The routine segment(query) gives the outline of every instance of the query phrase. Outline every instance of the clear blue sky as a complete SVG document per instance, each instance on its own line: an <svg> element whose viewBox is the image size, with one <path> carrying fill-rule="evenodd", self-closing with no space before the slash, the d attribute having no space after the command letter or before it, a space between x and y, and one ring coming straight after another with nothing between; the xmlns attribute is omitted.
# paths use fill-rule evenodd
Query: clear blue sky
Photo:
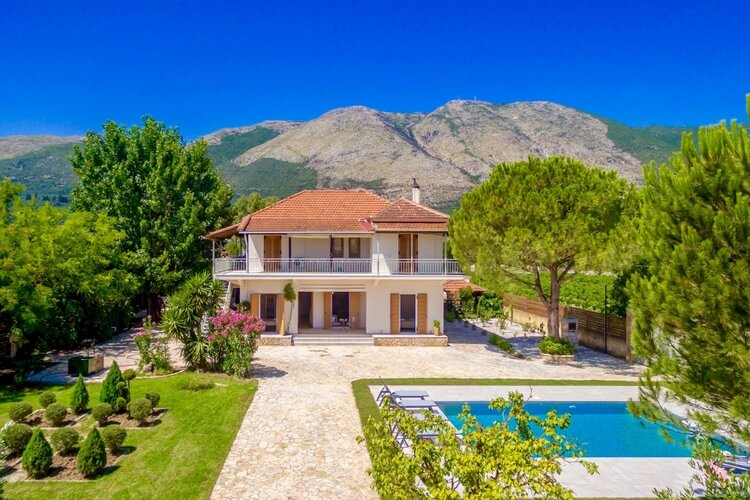
<svg viewBox="0 0 750 500"><path fill-rule="evenodd" d="M451 99L478 99L501 103L523 100L550 100L636 125L661 124L697 125L735 117L745 120L745 94L750 92L750 1L603 1L417 2L413 1L279 2L208 2L57 2L10 1L2 7L0 25L0 135L23 133L78 133L98 128L108 118L132 125L146 113L180 129L188 139L219 128L249 124L266 119L309 119L336 107L359 104L389 111L429 111Z"/></svg>

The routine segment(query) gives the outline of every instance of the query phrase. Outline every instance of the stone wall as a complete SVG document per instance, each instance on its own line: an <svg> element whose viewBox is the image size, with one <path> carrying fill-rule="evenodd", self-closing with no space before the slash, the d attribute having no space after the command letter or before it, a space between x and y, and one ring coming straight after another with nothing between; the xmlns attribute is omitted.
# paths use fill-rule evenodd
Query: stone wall
<svg viewBox="0 0 750 500"><path fill-rule="evenodd" d="M290 335L266 334L260 337L258 344L260 346L293 346L293 337Z"/></svg>
<svg viewBox="0 0 750 500"><path fill-rule="evenodd" d="M400 334L396 335L373 335L373 342L375 346L411 346L434 347L448 347L448 337L444 335L437 336L428 334L416 335L409 335Z"/></svg>

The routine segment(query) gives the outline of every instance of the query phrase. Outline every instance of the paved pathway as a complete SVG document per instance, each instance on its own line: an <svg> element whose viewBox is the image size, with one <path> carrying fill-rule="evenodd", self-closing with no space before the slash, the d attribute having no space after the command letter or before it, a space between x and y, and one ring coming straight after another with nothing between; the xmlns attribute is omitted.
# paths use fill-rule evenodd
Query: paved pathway
<svg viewBox="0 0 750 500"><path fill-rule="evenodd" d="M362 432L350 385L352 380L379 377L420 377L606 379L633 380L640 368L581 347L579 355L581 361L568 365L547 364L535 356L520 361L501 354L494 346L488 346L480 330L472 331L463 327L449 325L450 348L421 348L356 346L302 347L263 347L258 351L255 367L259 389L246 415L213 491L213 499L257 498L272 499L328 499L377 498L366 470L370 465L365 446L357 444L356 437ZM520 347L531 342L516 330L518 337L511 341Z"/></svg>
<svg viewBox="0 0 750 500"><path fill-rule="evenodd" d="M116 360L120 369L137 368L139 360L138 351L133 341L133 335L141 329L137 328L125 331L102 343L97 345L93 348L73 351L61 351L48 355L48 360L56 364L30 375L25 379L29 382L52 384L65 384L75 382L76 378L67 374L68 361L72 356L96 353L104 355L104 369L85 378L87 382L95 382L103 380L113 360ZM170 354L172 365L176 370L183 369L185 365L181 360L178 345L170 342Z"/></svg>

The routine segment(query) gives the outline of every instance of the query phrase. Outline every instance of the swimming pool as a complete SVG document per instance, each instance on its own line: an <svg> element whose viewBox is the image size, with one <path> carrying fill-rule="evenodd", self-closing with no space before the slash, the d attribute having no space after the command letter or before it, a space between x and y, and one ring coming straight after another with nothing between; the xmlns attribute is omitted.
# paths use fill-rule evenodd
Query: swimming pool
<svg viewBox="0 0 750 500"><path fill-rule="evenodd" d="M532 415L544 418L550 410L556 410L560 414L567 413L571 415L571 424L563 433L572 441L584 449L586 457L689 457L691 454L686 435L675 432L670 433L675 442L666 441L656 425L634 417L628 412L624 401L604 402L578 401L560 402L542 401L528 401L525 406L527 411ZM489 409L487 401L468 402L472 413L482 425L492 425L497 419L501 412ZM464 404L460 402L439 402L438 405L456 428L461 428L462 423L458 416Z"/></svg>

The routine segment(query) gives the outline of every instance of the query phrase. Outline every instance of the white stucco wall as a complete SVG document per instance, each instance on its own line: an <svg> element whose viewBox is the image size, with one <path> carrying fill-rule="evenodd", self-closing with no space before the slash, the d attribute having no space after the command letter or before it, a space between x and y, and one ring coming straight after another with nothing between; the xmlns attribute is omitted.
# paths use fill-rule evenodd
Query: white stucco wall
<svg viewBox="0 0 750 500"><path fill-rule="evenodd" d="M364 298L361 302L361 318L365 319L366 333L375 334L390 333L390 293L411 294L427 293L428 297L427 301L428 313L428 332L432 332L432 323L436 318L443 326L443 294L442 285L445 278L427 279L373 279L351 280L322 280L313 278L309 280L294 280L295 290L313 291L313 328L323 328L324 304L324 291L355 291L364 292ZM251 293L282 293L287 280L261 279L239 281L241 300L249 300ZM290 323L290 333L298 333L298 313L296 303ZM291 305L288 301L285 305L285 311L288 316Z"/></svg>

